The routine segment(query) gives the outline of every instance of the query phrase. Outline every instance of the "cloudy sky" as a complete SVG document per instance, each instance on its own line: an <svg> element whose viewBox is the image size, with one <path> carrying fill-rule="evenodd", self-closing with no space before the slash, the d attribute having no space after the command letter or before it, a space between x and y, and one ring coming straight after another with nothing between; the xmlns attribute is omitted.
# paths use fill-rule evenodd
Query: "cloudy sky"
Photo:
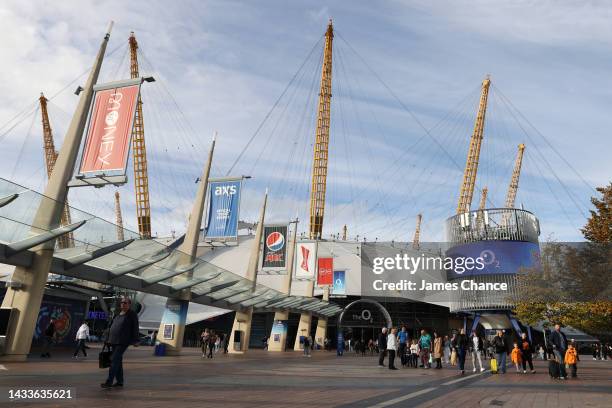
<svg viewBox="0 0 612 408"><path fill-rule="evenodd" d="M0 105L1 176L42 192L45 178L39 113L35 101L42 90L50 98L51 121L58 148L77 101L72 91L84 81L109 20L116 21L99 82L129 77L127 38L133 29L139 41L141 74L154 75L158 82L144 85L143 94L154 233L182 232L213 131L219 131L213 176L251 175L245 183L241 218L254 220L265 188L270 187L269 220L283 222L296 215L306 221L323 32L331 16L335 26L331 144L325 235L337 233L345 223L352 238L411 240L416 214L423 213L423 240L442 240L444 219L454 214L482 79L489 73L493 82L477 185L489 187L489 207L502 207L519 142L527 145L517 203L541 217L543 235L562 240L578 240L594 187L608 183L612 174L609 101L612 96L612 6L603 2L563 1L469 1L244 1L183 1L172 3L157 1L30 1L5 1L0 5L2 74L0 86L4 104ZM69 196L72 205L113 221L113 186L98 190L74 189ZM125 222L129 228L136 229L132 183L120 188ZM476 191L472 207L478 206L479 195Z"/></svg>

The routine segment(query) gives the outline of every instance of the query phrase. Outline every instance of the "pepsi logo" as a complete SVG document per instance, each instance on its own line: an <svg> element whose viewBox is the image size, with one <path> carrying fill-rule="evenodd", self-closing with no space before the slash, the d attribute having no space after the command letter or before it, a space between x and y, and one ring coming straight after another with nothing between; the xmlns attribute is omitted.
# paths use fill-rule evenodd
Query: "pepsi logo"
<svg viewBox="0 0 612 408"><path fill-rule="evenodd" d="M266 245L269 251L278 251L282 249L284 245L285 241L284 235L279 232L276 231L269 234L266 239Z"/></svg>

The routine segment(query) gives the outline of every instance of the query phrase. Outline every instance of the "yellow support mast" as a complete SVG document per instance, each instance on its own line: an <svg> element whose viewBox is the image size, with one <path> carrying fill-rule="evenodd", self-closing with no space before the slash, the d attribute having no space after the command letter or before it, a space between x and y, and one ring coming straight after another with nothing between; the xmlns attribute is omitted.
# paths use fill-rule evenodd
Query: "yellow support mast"
<svg viewBox="0 0 612 408"><path fill-rule="evenodd" d="M332 59L333 25L330 19L325 36L325 41L319 98L317 121L316 138L314 148L314 157L312 173L312 181L310 203L310 224L309 235L310 239L320 239L322 235L325 205L326 189L326 183L328 167L329 140L330 134L330 115L332 91Z"/></svg>
<svg viewBox="0 0 612 408"><path fill-rule="evenodd" d="M510 184L507 192L505 204L505 208L513 208L515 204L516 195L518 189L524 151L526 146L522 143L518 145L518 150L517 154Z"/></svg>
<svg viewBox="0 0 612 408"><path fill-rule="evenodd" d="M115 193L115 208L116 224L117 240L120 241L124 241L125 239L124 235L124 231L122 215L120 203L120 194L117 190Z"/></svg>
<svg viewBox="0 0 612 408"><path fill-rule="evenodd" d="M416 226L414 235L413 240L413 249L419 250L420 246L420 234L422 218L422 214L418 214L417 217L416 222Z"/></svg>
<svg viewBox="0 0 612 408"><path fill-rule="evenodd" d="M43 136L46 168L48 178L50 178L56 162L58 155L54 145L54 140L48 115L47 100L42 92L39 99L42 118ZM73 233L70 232L57 238L57 243L59 248L69 248L74 247L74 242ZM71 224L71 216L67 198L61 215L60 224L63 225L67 225Z"/></svg>
<svg viewBox="0 0 612 408"><path fill-rule="evenodd" d="M486 202L488 194L488 187L486 186L482 188L481 195L479 206L479 211L477 217L478 224L477 222L477 224L479 229L482 229L484 225L484 210L486 206Z"/></svg>
<svg viewBox="0 0 612 408"><path fill-rule="evenodd" d="M481 196L479 206L479 210L481 211L485 209L487 197L488 195L488 187L485 186L482 190L481 192Z"/></svg>
<svg viewBox="0 0 612 408"><path fill-rule="evenodd" d="M136 199L136 206L138 227L141 238L151 238L151 219L149 195L148 170L145 140L141 97L139 95L132 133L132 150L134 173L134 180ZM133 31L129 36L130 55L130 68L131 78L139 78L139 70L137 50L138 50L138 44Z"/></svg>
<svg viewBox="0 0 612 408"><path fill-rule="evenodd" d="M490 79L488 75L482 83L481 96L473 133L470 142L469 150L464 173L457 210L457 214L459 214L470 211L478 169L480 152L484 133L485 117L486 113L488 96L490 84Z"/></svg>

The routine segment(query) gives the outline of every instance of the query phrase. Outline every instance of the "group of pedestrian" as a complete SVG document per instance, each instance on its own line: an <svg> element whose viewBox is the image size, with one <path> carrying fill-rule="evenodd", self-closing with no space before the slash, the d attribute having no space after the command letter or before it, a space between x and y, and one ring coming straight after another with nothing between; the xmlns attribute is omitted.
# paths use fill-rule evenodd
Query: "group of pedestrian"
<svg viewBox="0 0 612 408"><path fill-rule="evenodd" d="M592 354L593 360L607 360L609 356L612 357L612 345L608 343L601 344L599 343L593 343L591 347L592 347Z"/></svg>
<svg viewBox="0 0 612 408"><path fill-rule="evenodd" d="M442 361L453 366L457 366L461 375L465 374L466 369L465 365L467 356L471 354L472 372L485 371L483 360L490 356L492 372L505 374L508 357L516 368L516 372L526 374L528 368L531 373L535 373L533 362L533 355L536 351L526 333L522 333L519 339L510 346L510 341L503 330L498 330L494 338L490 342L473 331L468 338L464 328L450 337L440 336L437 332L433 332L433 337L424 329L420 331L419 337L411 340L404 325L398 333L397 329L384 327L379 334L377 343L379 356L378 361L378 367L384 367L384 359L388 357L388 368L396 371L395 362L398 353L402 367L418 367L429 369L435 361L435 369L442 369ZM577 368L578 354L574 346L569 343L557 324L550 338L553 351L553 359L559 366L559 373L558 378L567 378L566 365L571 371L572 378L576 376Z"/></svg>
<svg viewBox="0 0 612 408"><path fill-rule="evenodd" d="M212 359L217 352L218 352L222 347L225 355L227 352L227 340L225 334L222 333L218 334L213 330L210 330L206 327L202 332L200 336L200 345L202 352L202 358L207 358Z"/></svg>

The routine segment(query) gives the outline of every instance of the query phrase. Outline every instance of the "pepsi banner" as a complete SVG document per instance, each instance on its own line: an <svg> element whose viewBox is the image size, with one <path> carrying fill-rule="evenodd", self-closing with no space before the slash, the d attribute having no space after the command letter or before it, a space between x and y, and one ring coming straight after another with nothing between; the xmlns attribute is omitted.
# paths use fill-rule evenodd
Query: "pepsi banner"
<svg viewBox="0 0 612 408"><path fill-rule="evenodd" d="M287 225L275 225L273 226L264 226L264 240L262 268L280 268L284 269L286 266L286 259Z"/></svg>
<svg viewBox="0 0 612 408"><path fill-rule="evenodd" d="M333 272L333 284L332 295L342 295L340 296L346 295L346 270L337 270Z"/></svg>
<svg viewBox="0 0 612 408"><path fill-rule="evenodd" d="M318 267L317 282L319 286L329 286L333 285L333 258L318 258Z"/></svg>
<svg viewBox="0 0 612 408"><path fill-rule="evenodd" d="M237 238L238 230L239 205L240 201L241 184L242 178L234 179L212 180L209 183L209 208L207 220L206 238Z"/></svg>

